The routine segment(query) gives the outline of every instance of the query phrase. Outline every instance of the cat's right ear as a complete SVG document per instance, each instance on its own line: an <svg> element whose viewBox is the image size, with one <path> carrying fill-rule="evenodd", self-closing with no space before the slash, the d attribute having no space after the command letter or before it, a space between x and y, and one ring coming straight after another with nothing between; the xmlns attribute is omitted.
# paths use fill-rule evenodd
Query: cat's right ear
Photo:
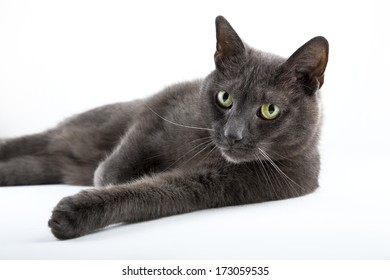
<svg viewBox="0 0 390 280"><path fill-rule="evenodd" d="M215 21L216 25L216 35L217 39L216 50L214 57L216 66L219 69L224 69L227 63L237 58L245 53L245 48L244 44L238 35L226 19L222 16L218 16Z"/></svg>

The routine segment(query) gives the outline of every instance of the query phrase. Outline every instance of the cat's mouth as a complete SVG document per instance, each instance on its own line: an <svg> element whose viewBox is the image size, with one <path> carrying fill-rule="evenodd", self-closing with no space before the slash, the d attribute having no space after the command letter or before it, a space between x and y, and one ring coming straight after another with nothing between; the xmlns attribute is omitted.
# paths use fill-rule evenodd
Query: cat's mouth
<svg viewBox="0 0 390 280"><path fill-rule="evenodd" d="M257 149L253 146L248 143L242 143L245 141L231 145L226 142L224 138L214 138L213 141L215 145L221 153L224 159L230 162L238 164L239 163L248 162L256 160L256 158L255 154L257 153Z"/></svg>

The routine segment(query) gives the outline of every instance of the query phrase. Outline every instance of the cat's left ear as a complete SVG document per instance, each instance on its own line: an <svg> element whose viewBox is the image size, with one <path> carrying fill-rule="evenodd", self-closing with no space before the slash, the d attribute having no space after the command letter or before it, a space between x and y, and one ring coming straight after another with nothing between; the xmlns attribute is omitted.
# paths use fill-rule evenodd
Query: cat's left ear
<svg viewBox="0 0 390 280"><path fill-rule="evenodd" d="M307 93L313 93L317 90L323 85L324 81L324 75L328 60L329 45L327 40L323 37L319 36L312 39L306 43L301 47L286 61L284 65L289 73L293 75L297 81L303 83Z"/></svg>
<svg viewBox="0 0 390 280"><path fill-rule="evenodd" d="M245 48L244 44L238 35L226 19L222 16L218 16L215 21L216 25L216 34L217 40L216 51L214 56L215 62L217 68L221 69L225 68L226 64L228 62L238 58L245 53Z"/></svg>

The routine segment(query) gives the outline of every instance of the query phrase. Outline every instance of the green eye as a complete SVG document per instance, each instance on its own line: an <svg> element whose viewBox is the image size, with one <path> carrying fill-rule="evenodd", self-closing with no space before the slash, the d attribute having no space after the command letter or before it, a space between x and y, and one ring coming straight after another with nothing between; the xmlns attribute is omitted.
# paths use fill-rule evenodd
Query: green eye
<svg viewBox="0 0 390 280"><path fill-rule="evenodd" d="M279 116L280 112L280 111L279 107L273 104L267 103L265 104L263 104L259 110L258 114L263 118L267 120L272 120Z"/></svg>
<svg viewBox="0 0 390 280"><path fill-rule="evenodd" d="M224 108L229 108L231 107L233 103L233 99L232 98L226 91L222 90L218 92L217 97L217 101L220 106Z"/></svg>

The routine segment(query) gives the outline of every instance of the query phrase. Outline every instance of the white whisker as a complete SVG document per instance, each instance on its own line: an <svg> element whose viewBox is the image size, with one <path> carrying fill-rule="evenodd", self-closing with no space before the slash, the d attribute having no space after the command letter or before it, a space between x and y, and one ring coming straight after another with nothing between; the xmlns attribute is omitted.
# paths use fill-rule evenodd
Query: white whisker
<svg viewBox="0 0 390 280"><path fill-rule="evenodd" d="M301 186L293 180L280 169L273 160L269 157L265 151L259 148L258 149L262 155L266 158L279 174L281 174L283 179L290 181L288 182L292 183L298 187L302 190L303 190L303 187ZM297 195L299 194L291 185L292 189L294 189Z"/></svg>
<svg viewBox="0 0 390 280"><path fill-rule="evenodd" d="M266 178L266 179L269 183L273 191L273 193L276 197L277 193L276 190L274 186L270 176L269 177L269 172L271 172L272 171L268 171L266 167L263 162L264 161L261 161L260 157L255 153L256 162L259 167L261 166L264 171ZM277 181L276 178L274 178L276 183L278 183L278 179ZM260 166L259 164L260 162Z"/></svg>
<svg viewBox="0 0 390 280"><path fill-rule="evenodd" d="M211 139L211 136L206 136L208 137L197 138L195 139L180 145L177 149L178 150L179 150L183 147L193 143L200 141L207 139ZM144 158L143 160L145 161L164 156L168 154L166 151L165 153L161 153L153 155L149 157Z"/></svg>
<svg viewBox="0 0 390 280"><path fill-rule="evenodd" d="M218 146L214 146L211 150L211 151L207 153L207 155L201 160L204 161L214 152L214 151L217 147Z"/></svg>
<svg viewBox="0 0 390 280"><path fill-rule="evenodd" d="M208 144L198 152L189 159L183 163L183 165L189 162L190 161L206 149L213 145L212 141L211 140L209 144Z"/></svg>
<svg viewBox="0 0 390 280"><path fill-rule="evenodd" d="M174 165L182 159L187 155L198 148L203 146L206 145L206 149L211 142L212 144L212 140L208 140L206 141L205 141L197 145L188 151L183 155L176 160L165 169L164 172ZM210 138L212 137L208 137L206 138Z"/></svg>
<svg viewBox="0 0 390 280"><path fill-rule="evenodd" d="M289 191L294 192L296 192L292 186L291 187L291 182L286 179L283 174L279 172L279 171L275 166L268 158L267 160L267 155L264 155L263 150L259 150L261 155L266 158L267 162L269 162L273 168L268 170L270 171L270 173L277 183L280 189L280 190L284 190L282 183L280 179L281 179L285 182L287 187Z"/></svg>
<svg viewBox="0 0 390 280"><path fill-rule="evenodd" d="M156 112L146 104L145 105L146 107L157 116L165 121L169 123L180 127L194 129L201 130L214 131L213 129L200 127L187 125L177 123L167 119L163 117Z"/></svg>

